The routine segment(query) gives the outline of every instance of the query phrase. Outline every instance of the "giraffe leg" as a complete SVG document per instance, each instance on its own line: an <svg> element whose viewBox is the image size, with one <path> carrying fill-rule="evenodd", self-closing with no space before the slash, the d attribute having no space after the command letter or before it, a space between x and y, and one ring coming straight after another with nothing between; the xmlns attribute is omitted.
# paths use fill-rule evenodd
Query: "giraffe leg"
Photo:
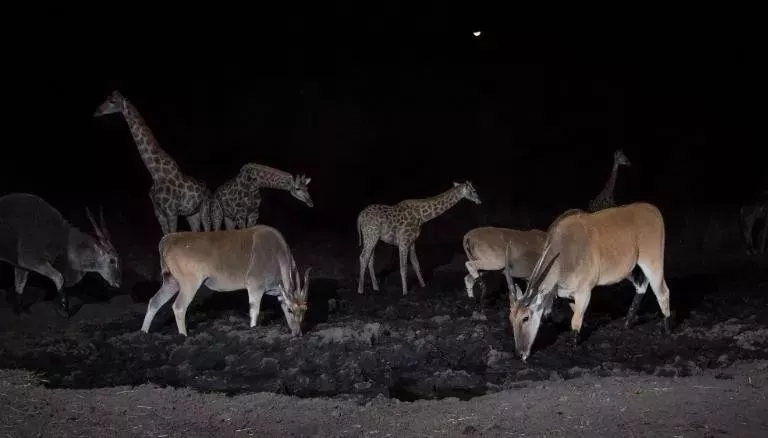
<svg viewBox="0 0 768 438"><path fill-rule="evenodd" d="M374 266L375 252L371 252L370 258L369 258L368 262L368 266L369 274L371 278L373 290L375 291L379 291L379 287L375 272Z"/></svg>
<svg viewBox="0 0 768 438"><path fill-rule="evenodd" d="M364 239L363 244L363 248L360 255L359 259L360 265L358 287L358 294L363 294L364 284L365 270L372 258L373 253L377 242L370 242L374 239ZM376 280L372 280L372 282Z"/></svg>
<svg viewBox="0 0 768 438"><path fill-rule="evenodd" d="M210 209L210 220L211 224L210 226L212 231L216 231L221 229L223 221L224 220L222 207L218 201L212 201Z"/></svg>
<svg viewBox="0 0 768 438"><path fill-rule="evenodd" d="M235 228L238 229L244 229L246 226L247 221L247 217L243 215L239 215L235 220Z"/></svg>
<svg viewBox="0 0 768 438"><path fill-rule="evenodd" d="M210 198L202 201L199 213L200 213L200 221L202 226L202 230L206 232L211 231L211 202Z"/></svg>
<svg viewBox="0 0 768 438"><path fill-rule="evenodd" d="M15 314L20 314L23 307L23 300L22 296L27 280L29 271L25 269L19 267L15 267L15 289L16 295L15 297L13 310Z"/></svg>
<svg viewBox="0 0 768 438"><path fill-rule="evenodd" d="M178 215L174 212L169 212L168 215L168 221L169 233L173 233L177 232L178 228Z"/></svg>
<svg viewBox="0 0 768 438"><path fill-rule="evenodd" d="M153 200L154 213L159 224L161 228L162 234L165 235L169 233L170 228L167 217L163 211L160 207L158 203Z"/></svg>
<svg viewBox="0 0 768 438"><path fill-rule="evenodd" d="M763 229L761 238L760 251L759 249L760 254L764 254L765 253L766 245L766 240L768 233L768 213L764 214L763 215Z"/></svg>
<svg viewBox="0 0 768 438"><path fill-rule="evenodd" d="M756 220L756 215L745 206L741 211L741 216L742 230L746 244L746 250L747 254L752 255L754 252L754 245L752 235L754 224Z"/></svg>
<svg viewBox="0 0 768 438"><path fill-rule="evenodd" d="M423 288L426 287L425 282L424 282L420 268L420 265L417 258L415 248L415 243L411 243L409 252L411 263L414 270L416 274L421 287Z"/></svg>
<svg viewBox="0 0 768 438"><path fill-rule="evenodd" d="M246 226L249 227L255 226L258 222L259 217L259 213L258 211L254 211L249 213L247 217Z"/></svg>
<svg viewBox="0 0 768 438"><path fill-rule="evenodd" d="M191 230L194 232L199 232L201 228L201 215L199 212L189 216L186 218Z"/></svg>
<svg viewBox="0 0 768 438"><path fill-rule="evenodd" d="M231 219L227 217L224 217L224 222L225 228L226 230L230 230L235 229L235 222Z"/></svg>
<svg viewBox="0 0 768 438"><path fill-rule="evenodd" d="M399 259L399 263L403 296L407 295L408 292L407 287L407 262L409 247L411 245L403 244L398 245Z"/></svg>

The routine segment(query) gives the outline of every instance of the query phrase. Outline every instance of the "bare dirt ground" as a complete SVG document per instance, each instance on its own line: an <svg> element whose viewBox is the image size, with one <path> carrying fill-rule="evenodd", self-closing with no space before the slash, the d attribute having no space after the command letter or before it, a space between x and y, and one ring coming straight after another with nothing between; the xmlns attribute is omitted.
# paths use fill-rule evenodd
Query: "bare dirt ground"
<svg viewBox="0 0 768 438"><path fill-rule="evenodd" d="M159 313L149 334L139 333L147 300L160 284L136 279L136 272L121 293L105 294L100 279L88 278L71 292L76 314L67 321L56 316L49 284L33 277L23 299L32 303L29 312L16 317L5 302L0 305L0 431L8 436L268 436L280 435L367 436L517 435L522 436L721 436L766 436L768 405L768 265L765 258L697 258L695 263L667 265L675 323L672 335L661 334L658 306L650 292L642 303L638 325L628 330L622 325L634 291L629 283L595 289L585 320L583 343L574 347L568 330L571 310L561 302L541 330L527 365L514 357L501 274L488 273L489 298L481 305L468 299L463 288L463 255L438 256L445 263L429 266L427 249L427 286L402 297L390 247L376 257L382 291L357 295L355 277L339 266L355 266L329 244L331 238L321 236L295 251L300 266L314 265L308 326L302 338L291 338L274 298L264 297L261 326L248 329L246 293L215 294L201 290L186 316L190 337L179 337L169 307ZM154 259L124 251L128 265L134 259ZM12 291L11 278L3 271L2 287Z"/></svg>

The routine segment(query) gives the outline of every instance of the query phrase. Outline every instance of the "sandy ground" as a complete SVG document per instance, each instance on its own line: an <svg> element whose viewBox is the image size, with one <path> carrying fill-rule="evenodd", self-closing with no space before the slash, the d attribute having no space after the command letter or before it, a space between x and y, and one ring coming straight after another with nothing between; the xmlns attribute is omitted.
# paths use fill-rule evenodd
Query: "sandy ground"
<svg viewBox="0 0 768 438"><path fill-rule="evenodd" d="M721 436L764 437L768 431L768 361L754 361L688 378L664 378L648 376L613 377L607 378L587 377L555 382L520 382L520 388L474 398L466 402L451 398L435 401L402 402L379 397L363 405L354 402L328 399L307 399L264 393L228 397L220 394L205 394L189 389L161 388L155 385L79 390L42 388L31 373L5 370L0 372L1 434L10 437L36 437L123 436L127 437L345 436L595 436L714 437Z"/></svg>

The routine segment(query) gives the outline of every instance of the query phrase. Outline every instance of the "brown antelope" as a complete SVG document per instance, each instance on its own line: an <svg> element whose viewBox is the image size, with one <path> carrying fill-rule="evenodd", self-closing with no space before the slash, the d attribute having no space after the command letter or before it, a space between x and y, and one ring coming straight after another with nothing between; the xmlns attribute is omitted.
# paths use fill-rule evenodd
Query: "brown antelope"
<svg viewBox="0 0 768 438"><path fill-rule="evenodd" d="M282 234L274 228L262 225L244 229L204 232L179 232L168 234L161 239L159 246L163 283L160 289L150 300L141 330L147 333L157 311L178 292L173 306L178 332L182 335L187 336L185 321L186 310L200 287L204 284L212 290L224 292L246 289L249 297L250 313L250 328L255 326L259 312L261 300L264 294L277 296L291 332L295 336L301 336L303 319L308 307L308 278L310 267L305 272L302 286L293 256Z"/></svg>
<svg viewBox="0 0 768 438"><path fill-rule="evenodd" d="M513 288L513 278L519 278L528 279L543 249L546 238L546 232L538 229L522 230L487 226L475 228L466 233L463 238L463 247L468 260L465 264L468 273L464 279L468 296L474 299L473 288L480 275L479 271L503 270L509 288ZM505 269L505 251L510 253L506 255L512 268L511 270ZM484 292L485 288L481 279L481 287Z"/></svg>
<svg viewBox="0 0 768 438"><path fill-rule="evenodd" d="M574 334L574 341L578 342L584 314L591 297L591 291L595 286L615 284L624 279L630 280L636 288L636 294L627 314L625 326L629 327L633 321L640 303L650 283L664 316L664 331L668 333L670 312L669 291L663 274L664 262L665 232L663 218L657 207L647 203L634 203L590 213L576 210L569 210L558 217L550 227L545 247L531 275L524 294L517 290L510 290L510 322L513 327L516 351L524 361L528 358L543 316L550 314L555 296L572 299L571 308L573 312L571 327ZM643 281L632 278L632 271L635 266L639 267L644 275ZM508 265L505 269L515 269Z"/></svg>

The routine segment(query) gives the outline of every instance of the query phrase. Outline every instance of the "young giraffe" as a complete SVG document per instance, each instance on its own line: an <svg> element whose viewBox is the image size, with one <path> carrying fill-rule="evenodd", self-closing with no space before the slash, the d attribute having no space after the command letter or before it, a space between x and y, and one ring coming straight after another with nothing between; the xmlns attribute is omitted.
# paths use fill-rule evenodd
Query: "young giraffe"
<svg viewBox="0 0 768 438"><path fill-rule="evenodd" d="M631 165L623 150L619 149L614 152L614 161L611 174L602 191L593 199L589 203L588 208L589 212L595 212L607 208L615 206L614 195L616 180L619 166L623 165L627 166Z"/></svg>
<svg viewBox="0 0 768 438"><path fill-rule="evenodd" d="M155 214L164 235L177 231L178 216L185 216L192 230L199 231L202 225L209 224L210 191L203 183L181 172L178 165L158 144L152 132L134 105L116 89L98 108L92 116L97 117L120 112L128 125L143 162L152 177L153 183L149 194Z"/></svg>
<svg viewBox="0 0 768 438"><path fill-rule="evenodd" d="M741 227L747 246L746 250L749 255L765 254L767 235L768 237L768 188L756 200L741 207L740 212ZM753 238L753 231L755 223L760 219L763 221L763 228L761 233L758 233L759 244L756 248Z"/></svg>
<svg viewBox="0 0 768 438"><path fill-rule="evenodd" d="M250 163L244 165L236 176L218 187L212 196L211 217L213 230L219 230L223 220L227 229L251 227L258 222L261 199L260 188L270 188L288 191L291 195L305 203L309 207L313 207L313 203L307 187L312 179L304 175L295 175L264 165Z"/></svg>
<svg viewBox="0 0 768 438"><path fill-rule="evenodd" d="M379 289L374 270L374 249L379 240L398 247L400 271L403 295L407 295L407 261L408 255L421 287L425 287L415 249L415 243L420 233L421 226L428 221L440 215L464 198L481 205L481 201L471 182L467 181L463 183L454 183L452 188L438 195L429 198L404 200L394 205L373 204L368 206L359 213L357 220L359 239L362 249L359 259L360 263L360 271L358 287L358 293L362 295L363 291L366 264L369 271L374 291Z"/></svg>

